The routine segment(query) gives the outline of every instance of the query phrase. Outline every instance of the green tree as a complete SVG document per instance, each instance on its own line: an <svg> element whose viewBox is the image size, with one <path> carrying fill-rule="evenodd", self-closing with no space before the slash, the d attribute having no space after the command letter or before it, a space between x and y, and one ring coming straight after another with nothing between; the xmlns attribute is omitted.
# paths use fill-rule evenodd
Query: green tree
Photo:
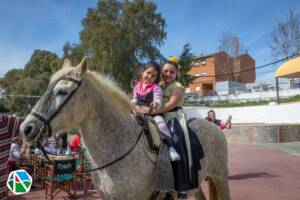
<svg viewBox="0 0 300 200"><path fill-rule="evenodd" d="M25 76L35 77L36 76L42 73L47 73L50 75L49 76L54 72L56 71L58 63L59 60L57 55L56 54L49 51L41 50L37 49L39 50L35 50L32 55L29 62L25 65L24 72L25 70Z"/></svg>
<svg viewBox="0 0 300 200"><path fill-rule="evenodd" d="M24 74L24 70L22 69L12 69L10 70L5 74L3 78L0 79L0 86L3 88L5 88L9 86L10 84L15 82L23 78Z"/></svg>
<svg viewBox="0 0 300 200"><path fill-rule="evenodd" d="M113 0L104 0L98 2L97 8L89 9L86 16L83 20L83 29L80 34L80 36L83 47L90 56L93 68L105 74L111 74L120 84L126 91L130 91L130 82L141 63L150 60L154 60L159 61L163 58L158 48L162 45L166 36L165 27L165 21L160 14L156 12L156 5L152 2L143 0L123 1Z"/></svg>
<svg viewBox="0 0 300 200"><path fill-rule="evenodd" d="M183 47L183 50L180 56L179 55L180 75L180 81L186 88L193 79L188 73L192 65L191 65L194 55L190 52L191 50L190 44L186 43Z"/></svg>
<svg viewBox="0 0 300 200"><path fill-rule="evenodd" d="M80 63L81 59L82 60L86 53L85 54L85 50L83 46L84 45L78 44L72 44L68 41L64 44L63 49L63 54L62 61L59 66L60 67L65 59L67 58L67 59L71 60L71 61L74 65Z"/></svg>
<svg viewBox="0 0 300 200"><path fill-rule="evenodd" d="M38 96L38 95L44 92L43 90L43 86L41 85L45 85L45 81L37 79L33 79L29 77L25 77L27 78L22 79L11 85L7 88L5 92L8 96L5 100L5 104L8 109L13 113L18 113L19 115L23 115L29 112L38 99L38 98L32 96L36 95ZM16 95L25 95L23 96L14 96ZM26 95L30 95L28 96L26 98Z"/></svg>
<svg viewBox="0 0 300 200"><path fill-rule="evenodd" d="M4 113L9 112L9 109L5 106L4 99L0 99L0 113Z"/></svg>
<svg viewBox="0 0 300 200"><path fill-rule="evenodd" d="M5 75L3 80L0 81L5 84L1 84L4 90L4 95L6 95L4 102L5 107L11 111L9 112L17 113L21 115L28 113L28 112L36 102L39 99L31 96L39 96L43 94L47 87L50 77L52 73L53 69L57 68L57 66L60 61L57 55L51 52L42 50L35 50L32 55L30 60L25 66L24 72L20 71L12 70ZM23 96L17 96L19 95L25 95ZM29 96L31 97L24 97Z"/></svg>

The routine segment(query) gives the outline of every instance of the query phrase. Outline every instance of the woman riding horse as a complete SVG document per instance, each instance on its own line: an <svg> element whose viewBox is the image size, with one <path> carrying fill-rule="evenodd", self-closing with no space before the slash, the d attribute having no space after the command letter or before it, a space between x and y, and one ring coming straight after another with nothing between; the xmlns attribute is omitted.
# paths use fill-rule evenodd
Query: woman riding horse
<svg viewBox="0 0 300 200"><path fill-rule="evenodd" d="M189 132L187 127L185 115L182 108L184 101L184 87L177 81L179 73L179 67L176 60L173 56L173 60L169 60L163 64L162 73L162 77L163 81L162 85L164 101L163 99L163 106L157 110L154 111L154 113L162 113L164 117L168 124L168 126L171 131L176 150L180 154L181 160L176 162L172 163L173 167L173 171L175 182L175 190L178 191L178 198L187 198L187 191L199 187L198 180L198 170L200 170L200 159L203 158L203 151L201 146L198 140L194 134ZM190 134L192 136L190 139Z"/></svg>

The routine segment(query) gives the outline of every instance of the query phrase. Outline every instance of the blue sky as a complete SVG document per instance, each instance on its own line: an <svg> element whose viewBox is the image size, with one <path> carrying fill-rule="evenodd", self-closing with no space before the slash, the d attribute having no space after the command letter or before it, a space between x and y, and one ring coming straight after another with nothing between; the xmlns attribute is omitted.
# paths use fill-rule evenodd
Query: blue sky
<svg viewBox="0 0 300 200"><path fill-rule="evenodd" d="M276 21L284 18L289 8L293 9L300 14L300 0L288 0L284 1L280 0L214 0L207 1L195 0L174 0L170 1L162 0L153 1L158 5L158 10L166 20L167 25L166 29L167 33L167 38L161 48L161 52L167 57L173 55L178 55L182 50L183 45L187 42L191 44L192 50L196 55L213 53L217 51L218 41L224 32L231 32L239 36L241 44L248 50L250 55L256 60L256 65L259 66L274 60L267 45L272 30ZM62 47L65 42L79 43L79 33L82 28L81 24L81 20L85 17L88 7L95 7L98 0L14 0L6 1L2 0L0 8L0 76L3 76L10 68L23 68L26 62L28 62L34 49L41 49L53 51L60 55L62 54ZM257 79L263 79L272 78L276 66L271 66L257 71Z"/></svg>

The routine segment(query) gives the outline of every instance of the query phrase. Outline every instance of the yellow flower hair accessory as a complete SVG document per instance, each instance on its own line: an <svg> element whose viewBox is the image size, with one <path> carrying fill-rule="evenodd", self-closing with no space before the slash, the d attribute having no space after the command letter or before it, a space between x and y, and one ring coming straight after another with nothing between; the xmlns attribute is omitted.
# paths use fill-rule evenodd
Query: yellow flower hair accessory
<svg viewBox="0 0 300 200"><path fill-rule="evenodd" d="M179 64L179 59L175 56L173 56L169 58L169 61L176 62L174 63Z"/></svg>

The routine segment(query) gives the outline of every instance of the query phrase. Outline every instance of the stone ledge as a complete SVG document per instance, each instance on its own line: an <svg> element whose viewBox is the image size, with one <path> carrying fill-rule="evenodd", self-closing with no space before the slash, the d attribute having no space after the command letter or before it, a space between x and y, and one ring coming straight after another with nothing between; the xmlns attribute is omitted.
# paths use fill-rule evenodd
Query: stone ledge
<svg viewBox="0 0 300 200"><path fill-rule="evenodd" d="M225 136L229 142L244 143L276 143L291 142L300 141L300 124L274 124L256 123L251 124L233 124L232 129L228 129L224 130Z"/></svg>

